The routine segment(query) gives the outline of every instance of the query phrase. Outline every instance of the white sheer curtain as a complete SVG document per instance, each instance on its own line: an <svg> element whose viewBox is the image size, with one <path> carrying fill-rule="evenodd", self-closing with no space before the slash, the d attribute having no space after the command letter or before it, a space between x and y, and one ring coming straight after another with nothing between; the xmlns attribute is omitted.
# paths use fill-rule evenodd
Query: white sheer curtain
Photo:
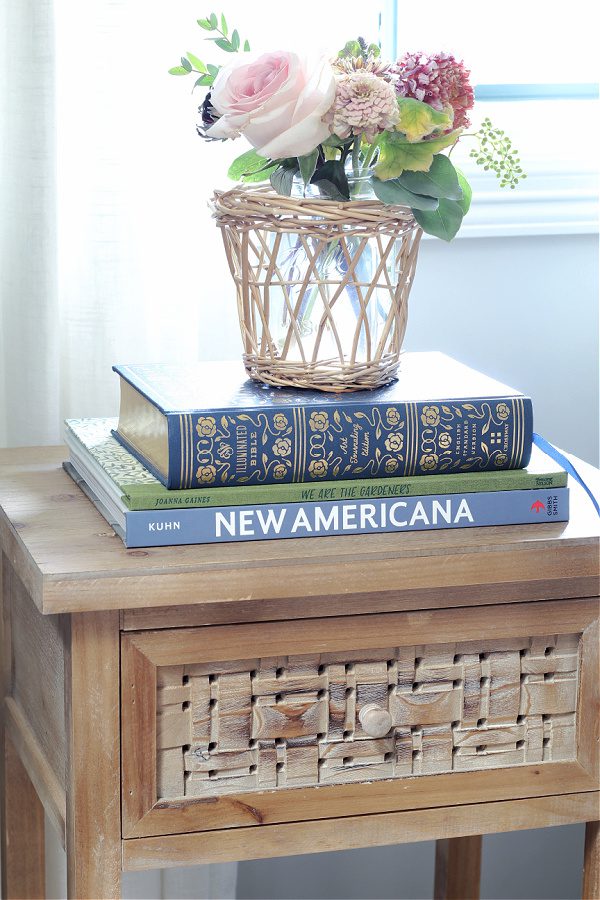
<svg viewBox="0 0 600 900"><path fill-rule="evenodd" d="M4 47L2 184L5 201L0 224L1 293L0 370L3 403L0 415L0 445L57 442L64 415L101 415L115 412L116 380L110 366L117 361L236 355L233 307L225 293L226 269L206 204L213 183L221 183L234 147L223 150L203 147L194 132L194 110L199 100L165 71L198 30L190 3L147 4L122 0L56 0L4 0Z"/></svg>
<svg viewBox="0 0 600 900"><path fill-rule="evenodd" d="M0 398L0 446L57 442L64 416L115 414L117 381L110 368L115 362L236 357L239 348L234 297L219 236L206 204L213 188L225 184L229 161L248 147L243 141L207 146L195 135L196 110L202 94L191 95L192 80L168 76L167 71L185 51L228 58L204 38L195 20L207 11L188 0L84 0L2 0L4 78L0 87L3 117L2 159L3 209L0 222ZM269 4L250 5L234 0L224 8L229 19L255 47L300 47L317 39L333 50L358 30L376 37L376 8L366 12L357 1L345 4L342 22L338 11L314 0L302 4L302 15L293 18Z"/></svg>
<svg viewBox="0 0 600 900"><path fill-rule="evenodd" d="M206 204L213 188L227 185L228 162L248 147L242 142L205 146L195 134L196 110L202 95L191 95L192 80L171 78L166 72L188 50L212 59L226 56L204 41L195 21L209 10L188 0L1 0L0 11L2 50L0 90L0 446L58 443L65 416L114 415L117 408L117 380L110 367L116 362L236 358L240 346L234 296L219 235ZM255 49L281 46L294 50L320 42L333 51L359 32L377 38L377 9L349 0L343 6L305 0L299 13L270 3L251 4L230 0L223 11ZM126 876L125 897L230 897L235 895L235 865ZM58 896L64 889L64 869L51 838L49 884Z"/></svg>

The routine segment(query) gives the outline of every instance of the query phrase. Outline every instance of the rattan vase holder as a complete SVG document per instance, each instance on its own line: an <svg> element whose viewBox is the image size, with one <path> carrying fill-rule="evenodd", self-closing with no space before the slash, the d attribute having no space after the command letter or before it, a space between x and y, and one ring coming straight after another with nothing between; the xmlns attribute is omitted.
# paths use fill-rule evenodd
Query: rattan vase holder
<svg viewBox="0 0 600 900"><path fill-rule="evenodd" d="M267 187L240 186L226 192L216 191L212 200L213 213L222 234L229 267L236 286L239 317L244 348L243 361L250 377L270 385L317 389L336 392L376 388L390 381L397 372L401 347L407 323L407 304L416 264L421 231L408 208L387 206L374 199L342 202L310 198L284 197ZM277 259L283 235L293 234L309 262L301 273L284 272ZM349 288L357 304L356 329L351 341L344 344L339 334L336 302ZM299 314L308 292L317 293L322 305L321 319L309 343L299 325ZM337 252L343 254L345 270L336 281L322 281L317 261L334 240ZM357 272L357 263L369 240L378 257L373 279L366 284ZM284 296L286 329L285 336L278 344L274 338L274 316L272 295ZM379 323L378 335L372 336L369 323L378 292L386 297L384 321ZM338 355L324 359L320 351L322 334L328 328ZM358 355L359 337L362 350Z"/></svg>

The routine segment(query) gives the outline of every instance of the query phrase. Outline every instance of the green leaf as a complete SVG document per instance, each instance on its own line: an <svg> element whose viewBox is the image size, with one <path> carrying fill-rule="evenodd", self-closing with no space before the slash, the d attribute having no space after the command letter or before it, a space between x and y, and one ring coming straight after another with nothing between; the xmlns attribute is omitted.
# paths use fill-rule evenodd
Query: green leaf
<svg viewBox="0 0 600 900"><path fill-rule="evenodd" d="M402 206L424 210L435 210L438 205L438 200L430 196L421 196L406 189L398 179L383 181L373 177L371 183L375 194L379 200L388 205L395 205Z"/></svg>
<svg viewBox="0 0 600 900"><path fill-rule="evenodd" d="M279 166L270 176L270 183L277 192L283 195L290 196L292 188L294 176L297 170L283 166Z"/></svg>
<svg viewBox="0 0 600 900"><path fill-rule="evenodd" d="M212 26L210 21L208 20L210 19L198 19L197 24L203 29L208 31L212 30Z"/></svg>
<svg viewBox="0 0 600 900"><path fill-rule="evenodd" d="M231 44L227 39L223 38L218 38L214 41L216 46L223 50L227 52L234 52Z"/></svg>
<svg viewBox="0 0 600 900"><path fill-rule="evenodd" d="M180 65L171 68L168 70L169 74L175 75L177 76L181 76L189 74L189 70Z"/></svg>
<svg viewBox="0 0 600 900"><path fill-rule="evenodd" d="M208 71L213 77L214 79L220 70L221 67L209 63L207 66Z"/></svg>
<svg viewBox="0 0 600 900"><path fill-rule="evenodd" d="M248 40L247 39L244 41L243 50L245 52L249 52L250 50L250 45Z"/></svg>
<svg viewBox="0 0 600 900"><path fill-rule="evenodd" d="M181 57L181 65L188 73L192 71L192 65L185 57Z"/></svg>
<svg viewBox="0 0 600 900"><path fill-rule="evenodd" d="M353 137L347 139L343 139L334 134L332 134L325 139L321 142L323 146L341 149L347 144L351 144L353 140Z"/></svg>
<svg viewBox="0 0 600 900"><path fill-rule="evenodd" d="M434 154L454 143L461 134L461 130L456 130L446 135L417 143L408 142L403 135L396 132L384 131L380 139L379 146L380 153L378 163L375 169L375 174L382 180L387 180L399 177L404 170L427 172L433 162Z"/></svg>
<svg viewBox="0 0 600 900"><path fill-rule="evenodd" d="M241 180L245 183L256 183L268 180L278 166L280 161L267 160L264 165L257 169L252 169L251 171L243 173Z"/></svg>
<svg viewBox="0 0 600 900"><path fill-rule="evenodd" d="M214 12L210 14L209 19L211 27L212 30L216 30L218 27L218 21L217 16Z"/></svg>
<svg viewBox="0 0 600 900"><path fill-rule="evenodd" d="M378 44L370 43L367 49L368 53L375 58L379 58L381 53L381 49Z"/></svg>
<svg viewBox="0 0 600 900"><path fill-rule="evenodd" d="M265 167L253 173L244 174L240 180L244 183L258 183L270 180L271 176L276 170L276 165L265 166Z"/></svg>
<svg viewBox="0 0 600 900"><path fill-rule="evenodd" d="M340 50L338 54L338 58L355 57L361 57L362 53L361 47L357 40L349 40L345 45L342 50Z"/></svg>
<svg viewBox="0 0 600 900"><path fill-rule="evenodd" d="M350 200L349 187L348 182L343 163L339 160L328 160L316 169L311 179L311 183L316 184L322 192L321 182L328 182L334 186L339 196L334 199Z"/></svg>
<svg viewBox="0 0 600 900"><path fill-rule="evenodd" d="M201 76L196 80L194 84L194 88L200 86L212 86L213 82L213 77L207 74Z"/></svg>
<svg viewBox="0 0 600 900"><path fill-rule="evenodd" d="M400 178L401 183L409 190L414 193L423 194L431 197L458 200L462 199L462 193L455 168L448 157L440 153L435 155L432 164L427 172L406 171Z"/></svg>
<svg viewBox="0 0 600 900"><path fill-rule="evenodd" d="M343 195L334 183L326 179L321 179L316 185L322 198L325 199L342 202L345 202L349 199Z"/></svg>
<svg viewBox="0 0 600 900"><path fill-rule="evenodd" d="M253 170L250 172L244 173L244 177L256 174L260 172L268 170L284 164L284 161L278 159L274 160L268 159L265 163L261 168ZM294 166L294 170L296 170L298 166Z"/></svg>
<svg viewBox="0 0 600 900"><path fill-rule="evenodd" d="M298 157L298 163L301 175L305 186L309 183L315 171L319 154L317 149L316 149L310 153L300 157Z"/></svg>
<svg viewBox="0 0 600 900"><path fill-rule="evenodd" d="M232 32L231 39L231 45L234 52L238 52L240 45L240 38L237 29Z"/></svg>
<svg viewBox="0 0 600 900"><path fill-rule="evenodd" d="M228 177L233 180L239 180L243 176L255 173L262 168L268 163L268 159L258 154L255 149L250 149L235 159L231 164L228 170Z"/></svg>
<svg viewBox="0 0 600 900"><path fill-rule="evenodd" d="M454 200L443 198L439 200L438 209L434 211L426 211L413 209L413 214L415 219L425 232L441 238L449 242L455 237L462 223L463 213L460 203Z"/></svg>
<svg viewBox="0 0 600 900"><path fill-rule="evenodd" d="M195 69L200 72L204 74L208 72L206 65L197 57L193 53L187 52L187 57L190 62Z"/></svg>
<svg viewBox="0 0 600 900"><path fill-rule="evenodd" d="M470 208L472 196L472 189L464 174L458 169L456 169L457 178L462 191L462 198L458 201L462 209L463 215L467 214Z"/></svg>
<svg viewBox="0 0 600 900"><path fill-rule="evenodd" d="M416 142L431 134L437 129L446 129L452 125L452 114L437 110L427 104L412 98L399 98L398 103L400 118L395 130L405 133L409 142Z"/></svg>
<svg viewBox="0 0 600 900"><path fill-rule="evenodd" d="M221 17L221 29L222 33L226 36L228 35L228 28L225 16L222 12Z"/></svg>

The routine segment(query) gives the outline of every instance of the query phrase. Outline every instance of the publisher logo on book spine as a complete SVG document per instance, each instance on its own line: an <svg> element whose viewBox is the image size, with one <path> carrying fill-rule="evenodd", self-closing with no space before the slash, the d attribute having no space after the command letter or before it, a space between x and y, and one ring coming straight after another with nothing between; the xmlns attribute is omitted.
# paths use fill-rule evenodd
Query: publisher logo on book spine
<svg viewBox="0 0 600 900"><path fill-rule="evenodd" d="M539 514L545 511L548 517L556 517L558 514L558 497L555 495L548 495L546 503L539 499L533 502L530 508L530 511Z"/></svg>

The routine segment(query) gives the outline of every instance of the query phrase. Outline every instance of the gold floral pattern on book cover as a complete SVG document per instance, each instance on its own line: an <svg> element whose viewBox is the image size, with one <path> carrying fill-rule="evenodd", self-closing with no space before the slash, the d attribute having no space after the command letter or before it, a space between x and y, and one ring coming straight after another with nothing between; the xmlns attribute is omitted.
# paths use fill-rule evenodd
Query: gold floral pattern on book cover
<svg viewBox="0 0 600 900"><path fill-rule="evenodd" d="M251 484L357 478L501 469L518 465L523 452L525 431L523 401L516 397L508 402L488 400L460 403L404 404L356 408L340 406L326 409L314 409L297 406L281 411L236 412L211 415L180 415L180 432L183 486L236 483Z"/></svg>

